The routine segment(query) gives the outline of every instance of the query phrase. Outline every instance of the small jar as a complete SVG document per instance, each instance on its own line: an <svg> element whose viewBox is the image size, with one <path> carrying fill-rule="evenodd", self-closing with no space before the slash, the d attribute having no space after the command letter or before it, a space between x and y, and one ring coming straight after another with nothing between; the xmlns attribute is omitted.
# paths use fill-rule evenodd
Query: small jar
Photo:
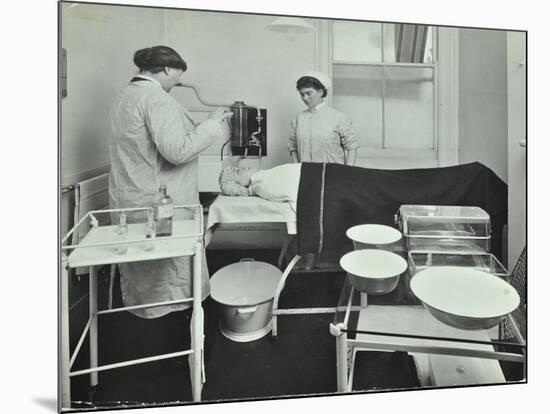
<svg viewBox="0 0 550 414"><path fill-rule="evenodd" d="M146 240L144 246L144 251L150 251L154 250L155 246L156 230L156 224L154 218L154 210L150 208L147 212L147 220L145 230L145 236Z"/></svg>
<svg viewBox="0 0 550 414"><path fill-rule="evenodd" d="M120 243L128 239L128 227L126 219L126 213L120 213L120 220L119 224L116 229L116 240L118 244L115 247L115 253L121 255L126 253L128 249L128 245L125 243Z"/></svg>

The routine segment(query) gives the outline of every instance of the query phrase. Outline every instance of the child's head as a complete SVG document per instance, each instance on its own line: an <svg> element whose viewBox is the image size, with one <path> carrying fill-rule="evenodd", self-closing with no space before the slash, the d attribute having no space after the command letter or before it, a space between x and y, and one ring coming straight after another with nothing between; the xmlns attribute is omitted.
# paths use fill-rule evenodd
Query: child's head
<svg viewBox="0 0 550 414"><path fill-rule="evenodd" d="M219 183L222 194L230 196L250 196L248 187L249 187L252 175L256 170L252 167L240 167L236 164L231 164L224 167L221 172L219 178Z"/></svg>

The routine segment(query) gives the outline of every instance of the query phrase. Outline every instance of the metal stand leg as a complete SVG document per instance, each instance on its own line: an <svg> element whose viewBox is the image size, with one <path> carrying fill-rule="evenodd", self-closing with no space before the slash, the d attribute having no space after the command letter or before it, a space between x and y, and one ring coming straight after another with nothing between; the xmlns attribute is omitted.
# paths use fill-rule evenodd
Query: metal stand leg
<svg viewBox="0 0 550 414"><path fill-rule="evenodd" d="M98 365L98 317L97 312L98 308L97 299L97 270L94 266L90 266L89 277L89 313L91 320L89 335L90 353L90 367L95 369ZM98 383L98 372L92 372L90 375L90 386L95 387Z"/></svg>
<svg viewBox="0 0 550 414"><path fill-rule="evenodd" d="M67 257L63 254L61 264L61 270L59 292L59 342L60 354L58 372L58 411L60 412L71 408L71 400L70 379L69 375L70 371L70 354L69 331L69 303L68 278Z"/></svg>
<svg viewBox="0 0 550 414"><path fill-rule="evenodd" d="M284 287L286 280L296 263L301 259L301 255L296 255L290 262L287 266L285 270L282 275L276 290L274 297L272 312L272 336L277 336L277 316L276 312L278 308L279 297Z"/></svg>
<svg viewBox="0 0 550 414"><path fill-rule="evenodd" d="M347 335L345 332L341 332L336 338L336 343L337 385L337 392L346 392L348 385L348 375L347 352Z"/></svg>
<svg viewBox="0 0 550 414"><path fill-rule="evenodd" d="M192 369L191 376L193 401L201 401L202 381L202 376L203 338L203 318L204 320L202 305L201 301L202 297L201 292L201 276L202 272L201 268L202 262L202 244L198 242L195 246L195 253L193 259L193 314L191 323L192 335L192 347L193 351L192 358Z"/></svg>

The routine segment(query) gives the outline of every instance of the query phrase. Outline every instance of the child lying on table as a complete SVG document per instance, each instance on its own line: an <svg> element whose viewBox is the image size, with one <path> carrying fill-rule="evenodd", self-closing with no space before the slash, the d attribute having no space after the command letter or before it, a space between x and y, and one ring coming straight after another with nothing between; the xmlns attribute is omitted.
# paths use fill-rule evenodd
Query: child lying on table
<svg viewBox="0 0 550 414"><path fill-rule="evenodd" d="M222 169L219 179L220 188L223 195L230 196L258 196L269 201L290 202L295 211L299 184L300 180L301 163L290 163L280 165L269 169L261 170L256 170L254 167L240 166L232 164ZM319 266L319 259L318 255L310 254L306 254L303 259L305 268L308 269Z"/></svg>
<svg viewBox="0 0 550 414"><path fill-rule="evenodd" d="M292 203L296 203L300 178L301 163L290 163L280 165L269 169L257 170L253 167L239 166L236 164L232 164L222 169L219 178L219 183L222 195L231 196L257 196L270 201L287 201Z"/></svg>

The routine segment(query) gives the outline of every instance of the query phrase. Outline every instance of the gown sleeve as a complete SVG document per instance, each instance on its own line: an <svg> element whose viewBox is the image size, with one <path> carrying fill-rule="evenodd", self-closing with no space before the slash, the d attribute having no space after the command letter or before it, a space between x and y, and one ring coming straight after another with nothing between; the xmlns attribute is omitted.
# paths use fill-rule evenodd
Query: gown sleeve
<svg viewBox="0 0 550 414"><path fill-rule="evenodd" d="M288 143L288 151L290 152L297 151L297 139L296 135L297 123L297 118L296 118L291 121L290 126L290 133Z"/></svg>
<svg viewBox="0 0 550 414"><path fill-rule="evenodd" d="M195 127L186 127L182 117L182 110L177 103L166 99L162 99L150 103L145 110L145 121L153 140L162 156L171 163L176 165L183 164L192 160L224 134L224 129L219 121L207 119Z"/></svg>
<svg viewBox="0 0 550 414"><path fill-rule="evenodd" d="M357 141L357 137L350 118L345 115L339 122L337 128L338 134L340 135L342 144L345 150L348 151L357 149L359 146Z"/></svg>

